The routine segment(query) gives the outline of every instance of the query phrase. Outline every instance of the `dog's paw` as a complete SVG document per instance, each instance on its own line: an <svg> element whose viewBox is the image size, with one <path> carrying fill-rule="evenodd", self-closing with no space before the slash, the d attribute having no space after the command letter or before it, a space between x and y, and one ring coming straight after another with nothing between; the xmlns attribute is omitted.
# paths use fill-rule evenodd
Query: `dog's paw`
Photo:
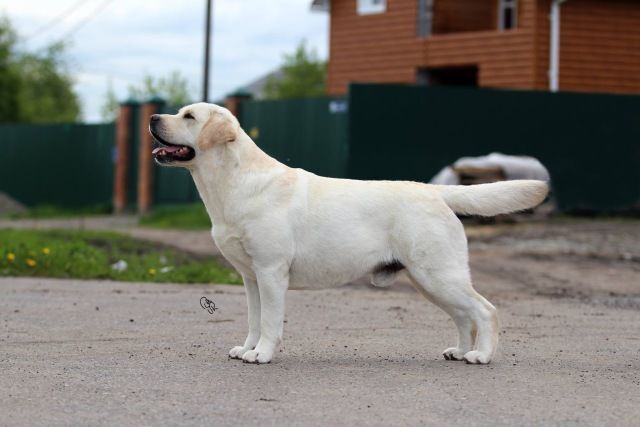
<svg viewBox="0 0 640 427"><path fill-rule="evenodd" d="M475 350L467 352L464 356L464 360L469 364L486 364L490 363L491 359L489 355L485 353Z"/></svg>
<svg viewBox="0 0 640 427"><path fill-rule="evenodd" d="M237 346L232 348L229 352L229 357L235 359L241 359L245 352L246 352L251 349L243 346Z"/></svg>
<svg viewBox="0 0 640 427"><path fill-rule="evenodd" d="M442 353L445 359L448 360L454 360L459 361L463 360L465 353L464 351L456 347L452 347L447 349Z"/></svg>
<svg viewBox="0 0 640 427"><path fill-rule="evenodd" d="M242 359L245 363L252 363L259 364L270 363L272 358L272 354L268 354L263 352L259 352L255 350L249 350L243 354Z"/></svg>

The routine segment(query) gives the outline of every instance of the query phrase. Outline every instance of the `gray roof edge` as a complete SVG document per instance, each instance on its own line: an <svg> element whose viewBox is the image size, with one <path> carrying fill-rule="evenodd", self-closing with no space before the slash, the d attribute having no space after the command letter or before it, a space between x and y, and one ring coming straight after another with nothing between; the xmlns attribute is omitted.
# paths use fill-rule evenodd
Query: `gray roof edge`
<svg viewBox="0 0 640 427"><path fill-rule="evenodd" d="M330 0L313 0L310 6L311 10L313 11L324 12L328 12L330 9Z"/></svg>

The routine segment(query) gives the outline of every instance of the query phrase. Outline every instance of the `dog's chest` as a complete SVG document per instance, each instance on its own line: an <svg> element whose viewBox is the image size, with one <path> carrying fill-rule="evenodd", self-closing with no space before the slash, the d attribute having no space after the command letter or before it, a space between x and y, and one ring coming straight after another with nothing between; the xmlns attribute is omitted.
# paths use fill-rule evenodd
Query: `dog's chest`
<svg viewBox="0 0 640 427"><path fill-rule="evenodd" d="M245 250L242 243L241 232L233 227L218 222L212 229L212 238L224 257L232 263L241 273L246 274L250 272L251 259Z"/></svg>

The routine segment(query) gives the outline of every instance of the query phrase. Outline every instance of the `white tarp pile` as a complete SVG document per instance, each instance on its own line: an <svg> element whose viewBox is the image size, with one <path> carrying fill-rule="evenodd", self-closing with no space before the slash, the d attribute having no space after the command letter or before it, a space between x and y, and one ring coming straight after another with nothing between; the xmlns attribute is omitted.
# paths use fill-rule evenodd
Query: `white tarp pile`
<svg viewBox="0 0 640 427"><path fill-rule="evenodd" d="M490 170L501 169L502 173L506 180L529 179L545 181L549 181L550 177L548 172L544 165L534 157L506 155L499 153L492 153L486 156L472 157L463 157L456 161L453 165L445 167L431 179L430 184L451 185L460 185L460 179L459 174L455 171L469 168Z"/></svg>

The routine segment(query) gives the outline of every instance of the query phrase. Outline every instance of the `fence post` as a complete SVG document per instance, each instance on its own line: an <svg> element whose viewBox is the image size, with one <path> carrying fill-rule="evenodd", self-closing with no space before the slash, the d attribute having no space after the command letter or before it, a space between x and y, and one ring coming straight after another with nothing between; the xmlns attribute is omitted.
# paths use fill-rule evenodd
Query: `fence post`
<svg viewBox="0 0 640 427"><path fill-rule="evenodd" d="M139 102L134 99L130 99L120 104L119 112L116 123L116 135L114 185L113 205L115 214L121 214L131 205L137 191L137 187L132 185L136 178L137 160L136 160L138 152L133 150L137 147L137 133L139 113Z"/></svg>
<svg viewBox="0 0 640 427"><path fill-rule="evenodd" d="M140 141L138 158L137 205L138 213L143 214L148 212L153 203L154 181L154 166L151 153L152 151L153 140L148 130L150 116L161 112L164 105L164 100L158 97L154 97L143 104L141 108L141 113L139 123Z"/></svg>
<svg viewBox="0 0 640 427"><path fill-rule="evenodd" d="M227 95L225 99L225 106L239 121L241 118L241 108L242 102L248 100L252 99L252 94L244 89L240 89Z"/></svg>
<svg viewBox="0 0 640 427"><path fill-rule="evenodd" d="M125 210L127 203L127 193L129 169L130 134L132 105L130 102L120 103L116 126L115 155L115 162L113 203L114 213L119 214Z"/></svg>

